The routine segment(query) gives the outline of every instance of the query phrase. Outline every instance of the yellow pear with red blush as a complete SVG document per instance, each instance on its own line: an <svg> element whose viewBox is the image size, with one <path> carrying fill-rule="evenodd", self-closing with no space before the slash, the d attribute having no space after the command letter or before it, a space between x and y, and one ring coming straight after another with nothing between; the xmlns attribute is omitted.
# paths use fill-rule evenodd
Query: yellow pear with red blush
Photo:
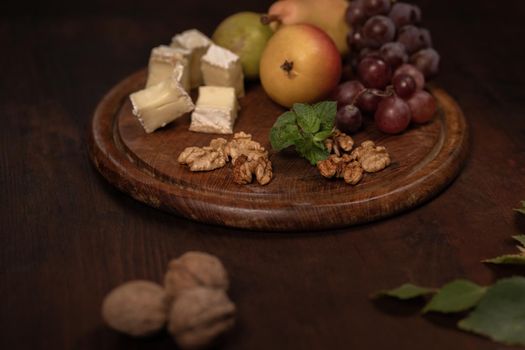
<svg viewBox="0 0 525 350"><path fill-rule="evenodd" d="M261 58L260 65L260 75L261 83L265 91L272 100L285 107L290 107L295 103L312 103L325 99L337 85L341 76L342 65L340 53L332 39L322 30L315 26L308 24L295 24L281 27L268 42Z"/></svg>
<svg viewBox="0 0 525 350"><path fill-rule="evenodd" d="M282 28L284 26L294 24L305 23L314 25L325 31L332 39L338 48L341 54L344 55L348 52L348 47L346 38L350 28L345 19L346 10L349 4L347 0L279 0L272 4L269 9L267 14L263 20L268 23L272 22L272 27Z"/></svg>

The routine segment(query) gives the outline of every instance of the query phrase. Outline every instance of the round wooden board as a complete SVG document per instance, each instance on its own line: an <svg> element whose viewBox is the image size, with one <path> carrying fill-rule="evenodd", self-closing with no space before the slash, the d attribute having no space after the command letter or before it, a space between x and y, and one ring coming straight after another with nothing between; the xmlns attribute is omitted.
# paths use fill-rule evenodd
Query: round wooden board
<svg viewBox="0 0 525 350"><path fill-rule="evenodd" d="M392 158L392 164L382 172L367 175L357 186L349 186L341 180L328 180L321 177L317 169L291 151L271 154L275 178L266 186L252 185L238 185L232 182L231 166L205 173L193 173L176 162L179 154L186 146L203 146L218 135L188 132L190 116L184 116L166 127L147 135L132 113L128 95L144 87L146 72L140 71L123 80L106 95L96 109L90 132L90 155L97 169L109 182L141 202L202 222L256 230L286 231L331 229L376 220L404 211L425 202L443 190L458 174L467 155L468 141L468 129L462 112L453 99L443 90L436 88L431 89L440 104L440 111L431 123L421 126L413 126L401 135L387 136L375 130L374 125L366 125L365 129L354 137L357 143L370 139L387 148ZM248 132L267 149L271 149L268 139L269 131L275 120L285 110L272 102L258 85L247 86L247 95L240 100L241 111L234 130Z"/></svg>

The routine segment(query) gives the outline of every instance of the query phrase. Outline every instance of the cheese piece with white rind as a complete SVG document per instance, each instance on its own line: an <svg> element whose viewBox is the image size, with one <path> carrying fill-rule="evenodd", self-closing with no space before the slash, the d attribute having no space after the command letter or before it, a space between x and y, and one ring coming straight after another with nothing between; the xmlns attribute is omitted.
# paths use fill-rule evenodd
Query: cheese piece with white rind
<svg viewBox="0 0 525 350"><path fill-rule="evenodd" d="M174 48L166 45L162 45L152 49L149 61L148 72L148 77L146 87L149 87L157 84L166 79L170 78L174 69L178 64L182 65L183 69L182 75L180 81L186 91L190 91L191 87L190 76L190 67L191 51L183 48Z"/></svg>
<svg viewBox="0 0 525 350"><path fill-rule="evenodd" d="M241 62L239 56L228 50L219 46L212 44L206 53L202 58L201 63L201 68L205 85L214 86L230 86L235 88L236 94L239 97L244 96L244 77Z"/></svg>
<svg viewBox="0 0 525 350"><path fill-rule="evenodd" d="M195 29L191 29L176 35L172 38L171 47L187 49L191 51L190 66L191 88L195 88L201 85L203 81L200 66L202 56L205 54L212 42L208 37L201 32Z"/></svg>
<svg viewBox="0 0 525 350"><path fill-rule="evenodd" d="M191 112L195 107L189 95L177 80L176 73L172 77L148 88L141 90L130 95L130 99L133 107L133 113L137 118L143 127L146 133L150 133L181 117L185 114Z"/></svg>
<svg viewBox="0 0 525 350"><path fill-rule="evenodd" d="M234 88L230 87L206 86L199 87L199 96L196 105L191 117L190 131L206 133L223 134L232 134L239 107L237 101Z"/></svg>

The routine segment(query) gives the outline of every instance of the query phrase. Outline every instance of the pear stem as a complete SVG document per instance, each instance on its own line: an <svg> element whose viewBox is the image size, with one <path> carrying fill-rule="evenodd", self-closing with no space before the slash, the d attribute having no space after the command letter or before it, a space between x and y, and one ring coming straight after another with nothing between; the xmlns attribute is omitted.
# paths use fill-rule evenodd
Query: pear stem
<svg viewBox="0 0 525 350"><path fill-rule="evenodd" d="M266 15L262 15L260 20L262 24L267 25L271 24L273 22L280 22L280 20L279 16L275 15L271 15L265 14Z"/></svg>

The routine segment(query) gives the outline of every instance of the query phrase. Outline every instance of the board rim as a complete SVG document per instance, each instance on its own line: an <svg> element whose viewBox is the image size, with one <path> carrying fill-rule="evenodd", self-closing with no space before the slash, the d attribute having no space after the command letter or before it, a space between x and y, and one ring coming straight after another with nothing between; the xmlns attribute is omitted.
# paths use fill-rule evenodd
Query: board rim
<svg viewBox="0 0 525 350"><path fill-rule="evenodd" d="M461 171L468 154L469 130L463 113L453 98L440 88L433 87L432 92L454 117L455 127L449 131L450 136L434 158L423 167L409 176L418 179L414 182L362 202L336 203L325 202L314 205L297 203L290 206L272 202L272 206L260 201L255 208L253 201L246 203L241 200L236 202L235 206L223 206L218 193L207 193L199 192L197 197L194 189L186 188L162 181L144 169L140 169L133 160L126 154L116 131L116 115L139 78L143 79L145 69L132 74L117 84L101 99L94 113L88 135L88 148L91 161L102 176L111 184L145 204L201 222L244 229L263 231L314 231L340 228L352 225L361 224L388 217L418 206L432 199L451 183ZM380 199L391 196L394 204L386 208ZM334 218L329 213L333 211L334 205L344 215ZM429 166L436 166L433 172L417 177ZM319 217L324 217L323 212L327 215L326 220L320 222ZM316 215L307 215L315 209ZM362 212L367 214L352 215L356 212ZM411 192L419 195L410 196Z"/></svg>

